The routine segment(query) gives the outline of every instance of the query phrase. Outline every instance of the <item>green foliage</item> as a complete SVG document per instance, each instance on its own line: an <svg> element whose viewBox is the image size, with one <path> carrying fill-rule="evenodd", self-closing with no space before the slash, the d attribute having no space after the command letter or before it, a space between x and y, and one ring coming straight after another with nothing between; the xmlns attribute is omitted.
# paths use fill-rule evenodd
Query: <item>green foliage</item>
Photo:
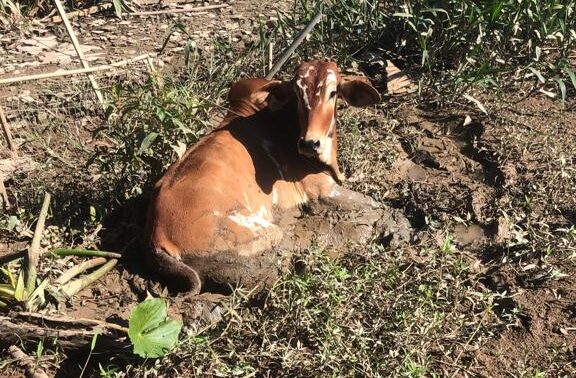
<svg viewBox="0 0 576 378"><path fill-rule="evenodd" d="M34 292L29 295L26 291L26 287L24 277L24 266L21 259L19 262L6 264L5 266L0 267L0 308L10 304L21 302L26 304L27 308L35 308L44 303L44 290L47 284L46 280L39 285Z"/></svg>
<svg viewBox="0 0 576 378"><path fill-rule="evenodd" d="M176 353L175 360L188 359L198 375L212 374L222 376L243 375L261 371L273 371L282 376L400 376L415 377L439 374L438 365L431 362L430 357L435 355L434 346L448 334L459 340L469 339L471 326L478 327L478 314L475 310L461 315L457 308L473 300L475 307L484 308L493 298L489 296L478 298L472 296L467 277L460 278L452 276L456 256L449 254L430 261L423 267L404 263L406 251L390 251L375 245L370 245L337 261L331 260L317 250L303 255L298 263L304 271L286 277L257 300L244 298L239 292L232 300L222 322L202 335L185 340ZM455 345L449 345L445 352L454 354ZM494 324L486 328L499 326L498 319L493 319ZM464 326L453 321L458 316ZM474 337L481 338L484 330Z"/></svg>
<svg viewBox="0 0 576 378"><path fill-rule="evenodd" d="M190 88L170 82L162 85L155 77L151 77L142 85L132 85L116 84L112 90L112 98L107 109L109 120L112 125L106 132L108 139L114 142L114 146L98 151L94 158L99 170L112 173L120 177L118 182L125 186L121 189L126 199L142 193L144 184L155 179L182 153L182 145L186 146L197 141L200 136L204 134L208 127L206 105Z"/></svg>
<svg viewBox="0 0 576 378"><path fill-rule="evenodd" d="M576 44L576 0L501 0L483 1L449 0L444 1L420 0L393 2L374 0L336 0L317 2L301 0L302 11L281 15L279 33L284 40L289 40L295 28L300 28L310 20L318 10L325 14L324 20L312 33L309 40L298 50L302 57L331 56L343 63L365 60L365 53L382 52L421 79L428 90L444 86L463 88L472 83L489 86L502 86L510 84L510 79L519 79L533 75L547 88L558 93L563 99L566 95L566 80L572 79L568 56Z"/></svg>
<svg viewBox="0 0 576 378"><path fill-rule="evenodd" d="M176 343L182 326L181 323L172 320L167 317L167 309L165 301L159 298L149 298L137 305L132 311L129 321L129 336L134 348L134 353L142 357L151 358L156 358L165 355Z"/></svg>
<svg viewBox="0 0 576 378"><path fill-rule="evenodd" d="M117 83L111 90L106 113L110 127L100 132L113 145L100 148L92 158L92 162L98 174L114 177L115 181L110 183L112 192L119 196L118 201L137 197L155 182L171 163L178 159L186 149L213 128L210 120L226 111L225 100L230 84L243 77L258 75L266 63L262 54L268 44L265 36L260 42L250 47L239 57L225 40L214 39L214 51L210 53L199 52L190 36L187 41L183 60L185 67L184 72L178 77L161 78L153 74L142 83ZM168 44L171 34L176 31L188 35L185 26L177 22L167 32L163 48Z"/></svg>

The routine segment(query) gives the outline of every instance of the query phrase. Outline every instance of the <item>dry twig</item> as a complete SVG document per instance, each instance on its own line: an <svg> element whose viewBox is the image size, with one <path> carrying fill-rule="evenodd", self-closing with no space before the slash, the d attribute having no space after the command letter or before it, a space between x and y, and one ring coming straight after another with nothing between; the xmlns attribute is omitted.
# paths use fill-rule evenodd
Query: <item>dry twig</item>
<svg viewBox="0 0 576 378"><path fill-rule="evenodd" d="M104 65L87 68L70 70L61 70L53 72L41 74L29 75L4 79L0 79L0 84L9 84L27 81L74 75L96 72L105 71L125 66L131 63L143 60L148 58L150 54L145 54L139 56L115 62L108 65Z"/></svg>
<svg viewBox="0 0 576 378"><path fill-rule="evenodd" d="M271 80L274 76L281 68L286 62L296 49L302 42L306 36L310 33L316 24L320 21L323 13L319 12L302 31L296 38L292 43L283 53L265 77L267 80Z"/></svg>
<svg viewBox="0 0 576 378"><path fill-rule="evenodd" d="M55 284L64 285L73 278L77 276L87 270L106 263L106 259L102 257L97 257L99 258L94 258L83 262L71 268L65 272L53 282L57 283Z"/></svg>
<svg viewBox="0 0 576 378"><path fill-rule="evenodd" d="M76 280L70 282L63 286L62 285L61 291L70 298L103 276L111 270L117 264L118 260L113 258L100 268L90 274L84 276Z"/></svg>
<svg viewBox="0 0 576 378"><path fill-rule="evenodd" d="M9 125L4 112L2 108L0 106L0 121L2 124L4 134L9 147L11 151L13 157L17 157L17 149L14 143Z"/></svg>
<svg viewBox="0 0 576 378"><path fill-rule="evenodd" d="M69 20L76 17L89 15L105 10L109 9L113 7L113 3L106 3L104 4L100 4L90 7L86 9L74 11L72 12L66 13L66 16ZM53 16L50 20L54 23L59 23L63 21L62 16Z"/></svg>
<svg viewBox="0 0 576 378"><path fill-rule="evenodd" d="M123 256L119 253L103 251L95 250L90 250L74 248L59 248L52 251L52 254L59 256L71 256L69 255L78 256L100 257L113 258L119 259Z"/></svg>
<svg viewBox="0 0 576 378"><path fill-rule="evenodd" d="M229 4L222 4L218 5L214 5L204 6L186 9L187 8L170 9L155 11L132 12L126 13L132 16L143 16L158 15L174 13L183 13L206 14L204 11L229 7Z"/></svg>
<svg viewBox="0 0 576 378"><path fill-rule="evenodd" d="M67 17L64 9L60 0L54 0L59 13L70 37L73 45L84 69L90 68L88 62L85 58L82 50L70 23ZM93 75L88 74L89 81L96 94L98 100L104 109L104 100L103 96L95 79Z"/></svg>
<svg viewBox="0 0 576 378"><path fill-rule="evenodd" d="M10 204L7 191L4 184L4 176L0 174L0 195L5 209L9 209L10 208Z"/></svg>

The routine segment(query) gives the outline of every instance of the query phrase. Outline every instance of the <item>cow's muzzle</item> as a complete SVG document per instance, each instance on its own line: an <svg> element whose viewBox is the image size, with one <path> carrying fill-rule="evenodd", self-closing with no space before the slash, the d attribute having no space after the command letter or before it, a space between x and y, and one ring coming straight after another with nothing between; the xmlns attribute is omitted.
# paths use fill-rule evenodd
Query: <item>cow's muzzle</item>
<svg viewBox="0 0 576 378"><path fill-rule="evenodd" d="M300 154L311 157L317 157L321 150L321 144L320 140L316 139L307 139L301 138L298 142L298 150Z"/></svg>

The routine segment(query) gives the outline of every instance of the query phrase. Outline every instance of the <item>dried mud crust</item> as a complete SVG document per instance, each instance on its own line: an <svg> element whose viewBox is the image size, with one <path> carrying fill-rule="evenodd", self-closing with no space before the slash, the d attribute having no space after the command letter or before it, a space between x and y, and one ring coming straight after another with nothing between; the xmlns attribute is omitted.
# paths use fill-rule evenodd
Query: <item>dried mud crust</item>
<svg viewBox="0 0 576 378"><path fill-rule="evenodd" d="M338 206L330 206L324 203L312 203L302 212L297 209L283 213L277 221L285 233L281 243L272 251L264 252L259 256L251 258L236 258L232 256L224 256L211 259L203 265L208 269L215 269L215 276L230 275L238 276L243 284L254 293L274 283L281 275L293 269L290 262L303 250L313 248L324 248L335 259L353 249L357 251L375 238L386 239L386 243L395 246L409 243L412 235L412 230L408 221L399 210L383 206L367 206L363 204L353 209L343 209ZM96 285L80 294L66 311L68 316L111 321L121 325L126 325L133 305L146 298L148 293L167 298L170 305L170 312L174 317L185 321L188 325L198 327L218 321L222 310L221 302L226 300L226 296L218 293L229 293L229 287L212 280L205 282L202 294L184 293L169 295L166 284L172 286L169 279L160 284L156 277L149 277L146 272L132 270L141 268L137 261L128 260L123 267L108 274Z"/></svg>
<svg viewBox="0 0 576 378"><path fill-rule="evenodd" d="M576 263L574 259L575 244L573 238L562 236L562 229L568 229L575 224L576 194L575 167L576 145L574 103L567 105L568 111L561 111L558 104L547 98L536 96L515 104L493 103L492 116L466 120L467 113L463 111L441 115L406 106L399 110L404 116L392 131L400 144L387 183L391 188L387 200L405 209L413 227L425 230L431 224L448 224L456 246L466 260L480 272L478 289L505 295L495 303L496 316L514 316L515 322L467 348L462 355L468 356L474 374L489 377L507 376L515 372L547 369L572 375L576 370L576 339L572 331L576 325ZM436 242L442 246L446 231L440 230L435 236L423 231L417 235L416 246ZM553 272L562 272L562 279L553 279ZM528 240L518 240L518 231ZM554 250L546 256L545 250ZM527 250L529 244L534 250Z"/></svg>

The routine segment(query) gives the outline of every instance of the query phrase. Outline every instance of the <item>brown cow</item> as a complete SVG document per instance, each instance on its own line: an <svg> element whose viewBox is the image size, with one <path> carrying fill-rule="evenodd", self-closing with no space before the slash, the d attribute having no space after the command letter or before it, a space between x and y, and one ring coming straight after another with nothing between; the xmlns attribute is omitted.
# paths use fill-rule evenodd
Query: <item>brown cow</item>
<svg viewBox="0 0 576 378"><path fill-rule="evenodd" d="M367 201L367 197L343 188L338 183L342 178L336 159L337 153L336 127L337 111L336 101L339 96L352 106L365 106L379 103L379 93L360 77L342 77L335 63L327 61L314 61L300 64L291 82L270 81L255 79L242 80L233 85L229 93L230 111L220 126L187 151L181 159L173 164L155 187L148 215L147 234L149 244L147 253L155 268L173 284L198 292L205 281L252 286L274 277L282 258L274 248L282 238L283 232L274 222L278 212L299 206L309 201L320 200L345 203L352 200Z"/></svg>

